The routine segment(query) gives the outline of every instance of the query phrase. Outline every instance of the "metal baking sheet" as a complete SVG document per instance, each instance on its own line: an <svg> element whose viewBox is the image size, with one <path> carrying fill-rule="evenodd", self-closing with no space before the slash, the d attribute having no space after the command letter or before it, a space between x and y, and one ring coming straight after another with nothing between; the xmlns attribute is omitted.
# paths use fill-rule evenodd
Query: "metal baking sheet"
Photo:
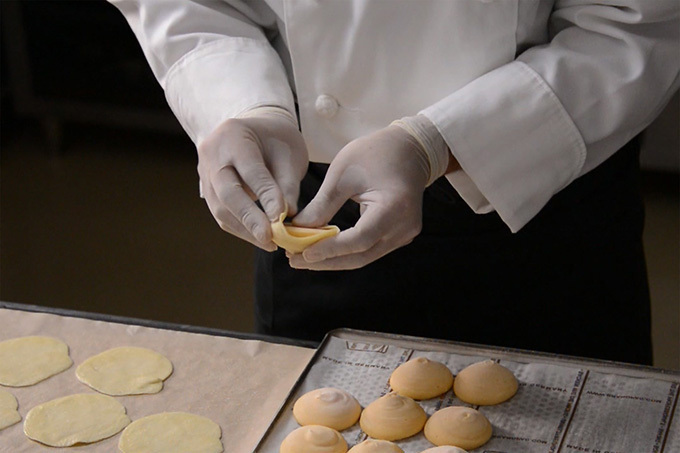
<svg viewBox="0 0 680 453"><path fill-rule="evenodd" d="M390 391L389 376L398 365L414 357L423 356L445 363L455 374L469 364L490 358L496 360L514 372L520 383L519 391L511 400L497 406L477 407L491 422L494 432L490 442L473 452L500 453L655 452L680 452L680 410L678 406L680 372L613 362L576 358L557 355L352 330L340 329L328 334L293 388L280 412L254 451L262 453L276 453L286 435L299 426L292 416L293 403L304 393L322 387L342 388L355 396L363 407ZM451 390L440 397L420 402L429 416L440 408L455 405L467 405L456 398ZM396 442L406 453L419 453L433 445L421 434ZM357 424L342 433L350 447L367 438Z"/></svg>

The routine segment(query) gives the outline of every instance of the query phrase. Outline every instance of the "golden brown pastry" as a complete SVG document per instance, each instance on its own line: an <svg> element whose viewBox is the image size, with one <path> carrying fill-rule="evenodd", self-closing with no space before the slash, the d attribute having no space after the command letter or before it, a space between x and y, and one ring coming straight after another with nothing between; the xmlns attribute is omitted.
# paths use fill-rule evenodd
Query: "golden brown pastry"
<svg viewBox="0 0 680 453"><path fill-rule="evenodd" d="M280 453L346 453L348 448L346 442L340 433L334 429L318 425L307 425L299 428L290 433L284 440L280 447Z"/></svg>
<svg viewBox="0 0 680 453"><path fill-rule="evenodd" d="M425 411L411 398L402 396L395 393L389 393L374 401L365 408L360 417L360 425L363 431L371 437L383 440L398 440L412 436L421 431L427 418Z"/></svg>
<svg viewBox="0 0 680 453"><path fill-rule="evenodd" d="M355 424L358 420L361 413L361 406L353 396L343 390L334 388L321 388L309 392L300 397L293 406L293 414L297 422L301 425L320 425L329 427L339 431L346 429Z"/></svg>
<svg viewBox="0 0 680 453"><path fill-rule="evenodd" d="M388 441L382 440L369 439L351 448L348 453L405 453L400 447L393 443Z"/></svg>
<svg viewBox="0 0 680 453"><path fill-rule="evenodd" d="M453 380L453 376L450 370L443 364L439 362L430 360L424 357L418 357L402 364L394 370L390 378L390 384L393 390L398 394L418 400L422 400L436 397L448 391L452 386Z"/></svg>
<svg viewBox="0 0 680 453"><path fill-rule="evenodd" d="M479 447L486 443L490 438L492 434L492 427L488 420L483 414L476 410L468 407L454 406L442 409L434 413L427 422L424 429L425 437L433 444L439 446L454 446L466 449L474 449Z"/></svg>
<svg viewBox="0 0 680 453"><path fill-rule="evenodd" d="M470 365L459 372L454 381L453 387L455 395L462 401L474 405L493 405L498 404L507 400L514 396L518 389L518 384L517 380L511 371L499 364L491 360L487 360Z"/></svg>
<svg viewBox="0 0 680 453"><path fill-rule="evenodd" d="M438 446L440 447L436 447L430 448L421 452L422 453L467 453L467 451L461 448L453 446Z"/></svg>

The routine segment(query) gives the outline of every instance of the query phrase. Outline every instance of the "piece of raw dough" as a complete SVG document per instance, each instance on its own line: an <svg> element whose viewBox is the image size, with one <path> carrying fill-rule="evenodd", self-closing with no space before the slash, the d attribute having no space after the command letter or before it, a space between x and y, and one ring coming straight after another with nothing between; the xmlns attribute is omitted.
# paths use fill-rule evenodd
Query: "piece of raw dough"
<svg viewBox="0 0 680 453"><path fill-rule="evenodd" d="M13 387L21 387L35 384L69 368L73 363L69 355L68 346L61 341L51 337L33 336L15 338L0 342L0 384Z"/></svg>
<svg viewBox="0 0 680 453"><path fill-rule="evenodd" d="M345 440L339 432L331 428L319 425L307 425L299 428L291 432L283 441L280 447L279 453L346 453L348 448Z"/></svg>
<svg viewBox="0 0 680 453"><path fill-rule="evenodd" d="M357 400L351 395L343 390L334 388L321 388L309 392L305 394L296 401L293 408L293 414L297 422L301 425L320 425L329 427L339 431L346 429L355 424L358 420L361 413L361 407Z"/></svg>
<svg viewBox="0 0 680 453"><path fill-rule="evenodd" d="M391 392L370 403L363 411L360 418L360 425L363 431L371 437L383 440L400 440L414 435L422 430L427 418L425 411L413 399Z"/></svg>
<svg viewBox="0 0 680 453"><path fill-rule="evenodd" d="M492 428L490 423L486 417L480 412L472 408L459 406L455 406L442 409L434 413L430 418L425 425L424 432L426 438L435 445L440 446L454 446L469 450L477 448L486 443L490 438L492 434Z"/></svg>
<svg viewBox="0 0 680 453"><path fill-rule="evenodd" d="M272 232L272 241L280 247L292 253L300 253L309 246L323 239L334 236L339 233L340 229L336 226L332 225L316 228L300 227L282 223L286 217L285 212L280 215L279 220L271 224Z"/></svg>
<svg viewBox="0 0 680 453"><path fill-rule="evenodd" d="M221 440L221 427L211 420L205 417L183 412L170 412L151 415L134 421L123 431L119 443L119 450L123 453L219 453L223 451L223 446Z"/></svg>
<svg viewBox="0 0 680 453"><path fill-rule="evenodd" d="M348 453L405 453L400 447L393 443L388 441L382 440L369 439L351 448Z"/></svg>
<svg viewBox="0 0 680 453"><path fill-rule="evenodd" d="M510 370L491 360L487 360L470 365L458 373L454 381L453 387L455 395L461 400L472 405L495 405L503 402L515 395L518 389L518 381Z"/></svg>
<svg viewBox="0 0 680 453"><path fill-rule="evenodd" d="M440 395L448 391L452 386L453 380L453 376L450 370L442 363L430 360L425 357L420 357L410 360L402 364L394 370L390 378L390 384L393 390L398 394L418 400L430 399Z"/></svg>
<svg viewBox="0 0 680 453"><path fill-rule="evenodd" d="M422 453L467 453L467 451L461 448L453 446L438 446L440 447L436 447L430 448L421 452Z"/></svg>
<svg viewBox="0 0 680 453"><path fill-rule="evenodd" d="M4 429L17 423L21 420L21 416L17 410L18 406L16 398L10 393L0 388L0 430Z"/></svg>
<svg viewBox="0 0 680 453"><path fill-rule="evenodd" d="M55 447L66 447L81 443L92 443L112 436L119 432L130 423L124 407L113 398L108 396L93 393L70 395L47 402L33 408L28 412L24 424L24 432L26 436L41 443Z"/></svg>
<svg viewBox="0 0 680 453"><path fill-rule="evenodd" d="M149 349L137 347L118 347L103 352L87 359L76 370L76 375L79 380L99 392L114 396L125 395L150 394L159 392L163 387L163 382L173 371L172 363L164 356Z"/></svg>

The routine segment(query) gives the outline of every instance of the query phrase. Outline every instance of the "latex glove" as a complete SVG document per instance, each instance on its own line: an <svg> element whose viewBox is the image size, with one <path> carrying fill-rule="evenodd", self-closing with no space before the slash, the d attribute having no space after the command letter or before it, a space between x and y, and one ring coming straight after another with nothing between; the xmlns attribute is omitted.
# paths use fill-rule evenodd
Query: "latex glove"
<svg viewBox="0 0 680 453"><path fill-rule="evenodd" d="M300 182L307 170L308 156L304 140L292 115L281 108L266 107L254 110L244 117L227 119L198 146L198 171L201 182L201 191L213 216L222 229L263 249L272 251L277 248L272 241L271 225L288 206L289 215L296 214ZM264 212L256 205L255 200L259 200Z"/></svg>
<svg viewBox="0 0 680 453"><path fill-rule="evenodd" d="M428 158L417 139L400 127L392 125L366 136L355 140L344 147L333 160L318 193L292 221L296 225L314 227L325 225L349 198L360 204L360 217L355 226L343 231L331 238L325 239L309 247L300 254L288 254L291 267L302 269L327 270L356 269L372 262L390 252L411 242L422 229L422 196L431 174Z"/></svg>

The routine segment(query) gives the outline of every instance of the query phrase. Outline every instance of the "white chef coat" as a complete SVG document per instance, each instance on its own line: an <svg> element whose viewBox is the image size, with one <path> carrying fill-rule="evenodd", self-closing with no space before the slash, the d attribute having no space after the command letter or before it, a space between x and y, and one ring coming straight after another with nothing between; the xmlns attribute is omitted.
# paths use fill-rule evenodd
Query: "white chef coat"
<svg viewBox="0 0 680 453"><path fill-rule="evenodd" d="M604 161L652 121L680 84L680 2L676 0L381 0L109 0L119 8L132 27L175 115L197 145L223 121L260 106L280 106L294 113L298 102L302 130L312 161L329 163L345 144L402 117L423 114L436 126L462 168L446 177L476 213L496 211L513 232L519 230L560 190Z"/></svg>

